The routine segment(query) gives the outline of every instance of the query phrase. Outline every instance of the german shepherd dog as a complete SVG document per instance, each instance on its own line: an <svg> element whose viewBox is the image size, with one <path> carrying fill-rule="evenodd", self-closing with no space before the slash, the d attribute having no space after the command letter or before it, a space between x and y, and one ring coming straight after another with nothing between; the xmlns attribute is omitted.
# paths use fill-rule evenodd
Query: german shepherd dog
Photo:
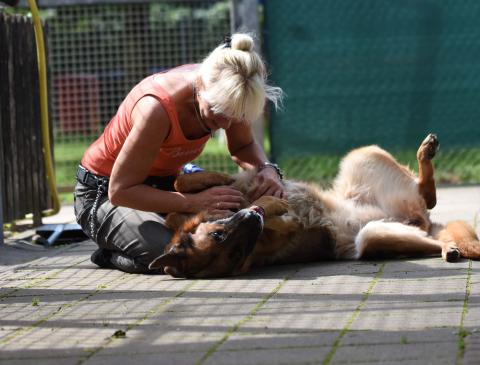
<svg viewBox="0 0 480 365"><path fill-rule="evenodd" d="M431 133L421 144L417 152L419 172L417 176L406 167L401 165L387 152L377 146L369 146L354 150L346 155L340 165L340 169L331 189L323 190L318 185L295 181L284 181L287 200L270 197L263 197L228 217L211 217L206 211L192 216L174 213L167 216L167 223L175 232L171 242L165 249L165 253L150 264L151 269L164 269L165 273L178 277L196 278L219 277L246 273L250 267L283 263L300 263L324 260L407 257L441 255L448 263L463 258L480 259L480 243L473 228L463 221L454 221L444 226L430 222L428 210L436 206L436 193L432 160L438 148L438 139ZM255 171L247 171L232 177L224 174L203 172L178 176L175 186L179 192L196 192L213 186L232 184L248 197Z"/></svg>

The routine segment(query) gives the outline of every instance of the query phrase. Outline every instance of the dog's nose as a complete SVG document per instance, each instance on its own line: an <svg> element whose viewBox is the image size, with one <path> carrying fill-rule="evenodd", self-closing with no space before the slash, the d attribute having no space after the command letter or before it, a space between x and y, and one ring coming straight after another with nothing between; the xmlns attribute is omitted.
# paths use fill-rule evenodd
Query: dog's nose
<svg viewBox="0 0 480 365"><path fill-rule="evenodd" d="M248 214L249 219L251 217L261 223L263 222L263 214L255 210L250 210Z"/></svg>
<svg viewBox="0 0 480 365"><path fill-rule="evenodd" d="M234 222L239 222L243 221L248 222L258 222L262 224L263 222L263 209L256 207L259 209L246 208L248 209L243 209L236 213L235 214L230 221L231 224L234 224Z"/></svg>

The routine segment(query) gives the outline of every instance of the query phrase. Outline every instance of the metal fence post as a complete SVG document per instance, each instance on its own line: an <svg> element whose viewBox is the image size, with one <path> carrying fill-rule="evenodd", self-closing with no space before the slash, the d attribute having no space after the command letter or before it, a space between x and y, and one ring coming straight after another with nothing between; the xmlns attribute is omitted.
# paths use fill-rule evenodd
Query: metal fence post
<svg viewBox="0 0 480 365"><path fill-rule="evenodd" d="M255 35L254 41L256 50L261 53L261 49L260 36L261 38L258 16L258 7L259 5L258 0L233 0L231 11L231 33L240 32L247 32ZM262 115L258 120L251 124L255 138L260 145L264 148L264 116Z"/></svg>

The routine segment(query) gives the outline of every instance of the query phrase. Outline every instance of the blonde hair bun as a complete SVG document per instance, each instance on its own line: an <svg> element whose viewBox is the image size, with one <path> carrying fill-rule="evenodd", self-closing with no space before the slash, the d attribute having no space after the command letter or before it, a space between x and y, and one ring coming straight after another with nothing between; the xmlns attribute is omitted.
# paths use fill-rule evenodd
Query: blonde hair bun
<svg viewBox="0 0 480 365"><path fill-rule="evenodd" d="M254 49L254 44L252 35L242 33L236 33L212 51L203 61L199 71L203 87L199 94L209 104L212 111L217 114L223 114L228 117L250 122L256 121L262 113L267 99L273 102L276 108L281 105L283 92L281 88L268 85L266 67L259 54Z"/></svg>
<svg viewBox="0 0 480 365"><path fill-rule="evenodd" d="M250 35L241 33L236 33L238 34L233 34L231 38L231 48L237 50L249 52L253 50L254 43L253 39Z"/></svg>

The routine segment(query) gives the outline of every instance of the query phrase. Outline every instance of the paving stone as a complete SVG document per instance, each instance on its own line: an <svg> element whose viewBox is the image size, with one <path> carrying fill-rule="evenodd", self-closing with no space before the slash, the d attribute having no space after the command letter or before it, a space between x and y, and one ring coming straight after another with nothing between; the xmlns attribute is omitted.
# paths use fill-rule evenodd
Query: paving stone
<svg viewBox="0 0 480 365"><path fill-rule="evenodd" d="M126 337L107 341L106 340L102 348L97 354L102 356L123 354L131 356L138 354L150 354L155 353L159 354L195 352L200 354L204 354L224 336L224 331L206 330L195 330L193 326L184 328L165 325L152 327L150 326L140 325L134 329L127 331Z"/></svg>
<svg viewBox="0 0 480 365"><path fill-rule="evenodd" d="M366 331L358 330L351 330L341 339L341 346L363 345L370 344L368 345L380 344L384 345L391 344L420 344L425 342L428 343L439 343L444 342L448 343L457 342L458 336L458 332L457 328L423 328L419 330L402 330L386 331L370 329Z"/></svg>
<svg viewBox="0 0 480 365"><path fill-rule="evenodd" d="M227 365L245 365L268 364L284 365L295 364L303 364L320 363L327 355L329 351L329 346L319 347L303 347L299 348L293 347L289 348L257 349L243 349L236 351L219 351L214 354L204 363L210 365L218 364Z"/></svg>
<svg viewBox="0 0 480 365"><path fill-rule="evenodd" d="M31 364L42 365L70 365L78 363L81 359L81 357L75 357L65 356L67 357L55 358L50 357L40 358L18 359L8 359L8 365L27 365Z"/></svg>
<svg viewBox="0 0 480 365"><path fill-rule="evenodd" d="M480 358L480 332L477 328L476 332L472 333L470 332L468 336L465 339L465 349L463 365L478 365ZM480 327L480 322L476 321L476 328Z"/></svg>
<svg viewBox="0 0 480 365"><path fill-rule="evenodd" d="M420 358L412 358L406 355L402 359L398 360L392 359L386 359L382 358L381 360L373 359L375 360L359 360L354 358L346 360L338 361L333 360L330 364L333 365L353 364L366 365L379 365L377 364L386 365L450 365L455 364L454 360L450 357L445 358L441 357L439 358L433 355L429 355L428 357Z"/></svg>
<svg viewBox="0 0 480 365"><path fill-rule="evenodd" d="M449 342L429 343L421 342L423 343L399 344L384 344L345 346L341 346L336 352L333 358L332 364L353 364L372 363L381 364L398 362L397 363L409 364L415 361L425 364L430 364L435 365L439 363L450 364L455 364L457 351L456 342Z"/></svg>
<svg viewBox="0 0 480 365"><path fill-rule="evenodd" d="M465 349L464 350L464 365L471 365L478 364L480 360L480 261L473 261L471 266L469 294L466 309L464 313L464 317L463 326L466 333L464 340Z"/></svg>
<svg viewBox="0 0 480 365"><path fill-rule="evenodd" d="M151 354L134 354L130 362L135 364L150 365L168 364L183 365L190 365L195 364L197 360L201 359L202 353L155 353ZM102 355L101 353L89 359L85 364L92 365L115 365L124 364L127 358L125 354L115 355Z"/></svg>
<svg viewBox="0 0 480 365"><path fill-rule="evenodd" d="M266 328L260 329L256 332L252 332L247 330L240 331L234 334L221 346L219 351L239 350L250 349L268 349L272 350L279 349L284 349L324 347L331 347L339 335L339 331L318 331L308 330L304 332L298 331L287 332L288 330L282 331L278 331L273 328Z"/></svg>
<svg viewBox="0 0 480 365"><path fill-rule="evenodd" d="M431 212L431 216L432 220L443 223L453 220L464 220L472 224L474 218L474 214L480 211L478 202L480 202L480 186L469 186L467 187L460 187L442 188L437 190L437 203L435 208Z"/></svg>

